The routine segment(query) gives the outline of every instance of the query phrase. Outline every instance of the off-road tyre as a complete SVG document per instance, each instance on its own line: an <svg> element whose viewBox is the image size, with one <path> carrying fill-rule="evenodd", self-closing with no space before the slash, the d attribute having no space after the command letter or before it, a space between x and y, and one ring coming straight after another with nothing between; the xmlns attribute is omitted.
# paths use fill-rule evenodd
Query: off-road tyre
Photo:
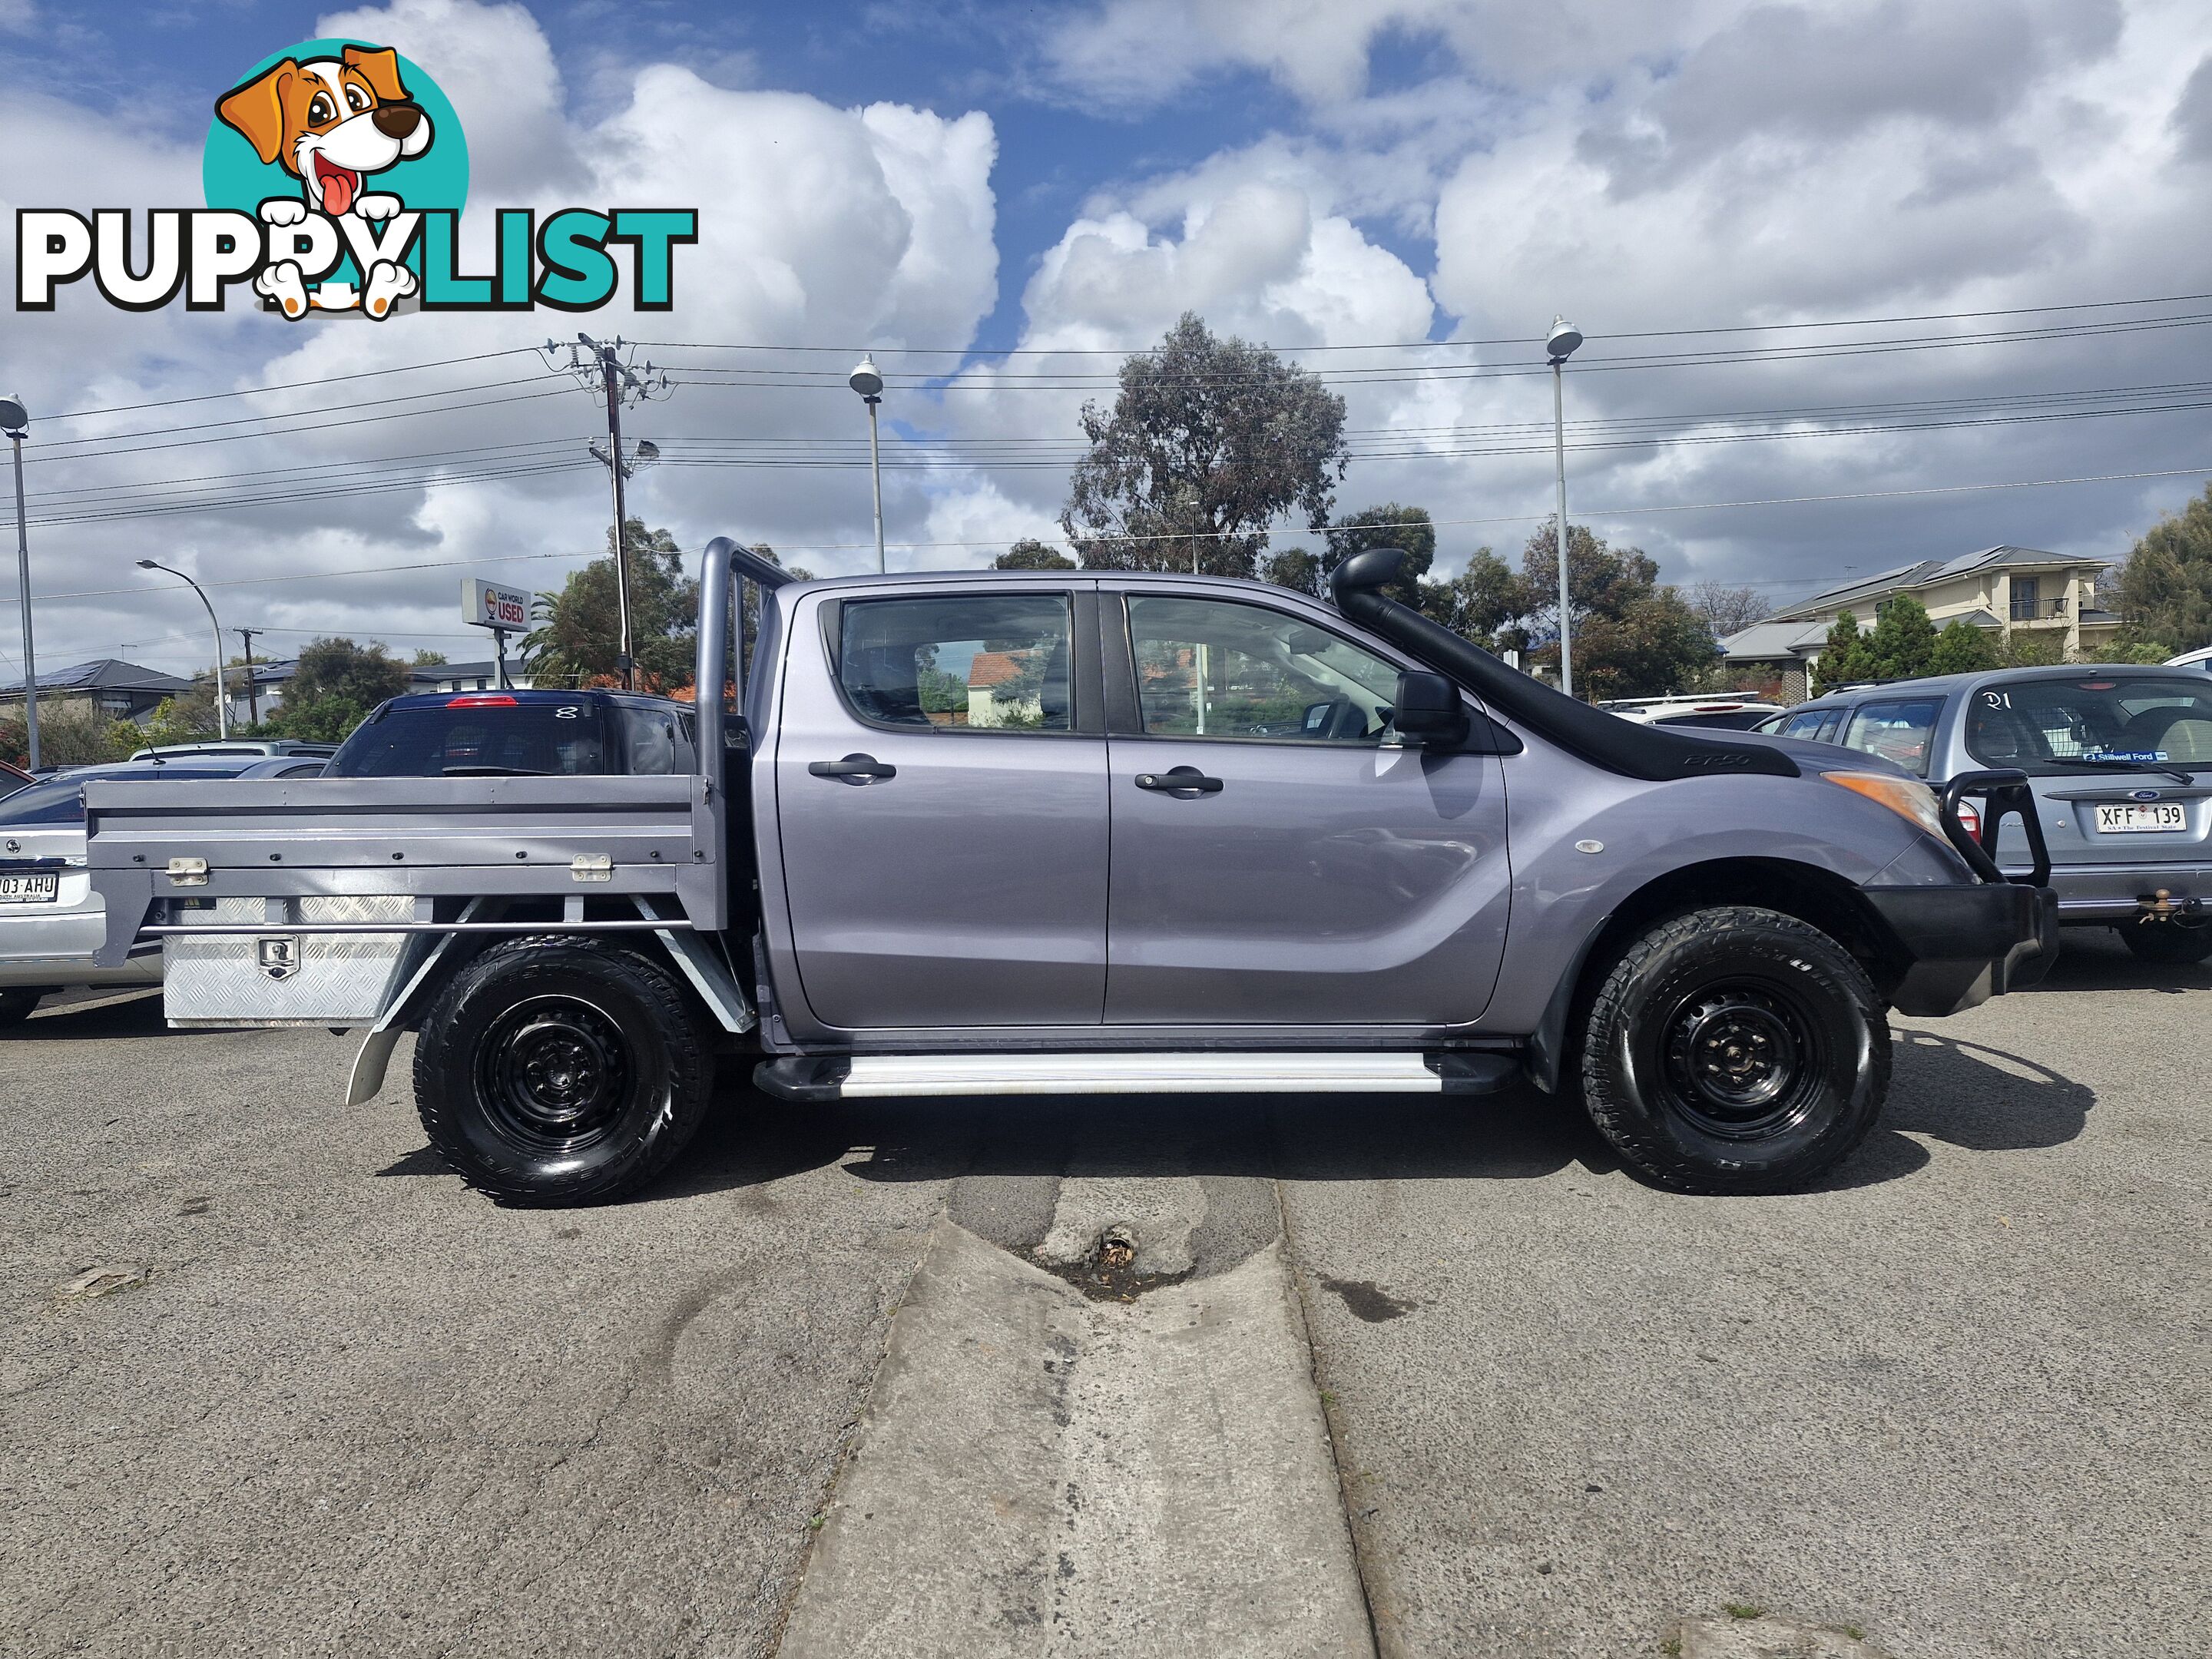
<svg viewBox="0 0 2212 1659"><path fill-rule="evenodd" d="M2169 921L2150 922L2128 921L2115 929L2133 955L2143 962L2164 965L2187 965L2201 963L2212 957L2212 922L2184 924Z"/></svg>
<svg viewBox="0 0 2212 1659"><path fill-rule="evenodd" d="M1586 1108L1594 1124L1635 1173L1675 1191L1721 1194L1786 1192L1806 1187L1850 1154L1875 1127L1886 1098L1891 1072L1891 1040L1883 1006L1861 964L1828 934L1803 921L1765 908L1735 905L1693 911L1658 923L1628 945L1603 975L1581 1031L1580 1066Z"/></svg>
<svg viewBox="0 0 2212 1659"><path fill-rule="evenodd" d="M0 990L0 1029L15 1026L27 1020L47 993L39 988L12 988Z"/></svg>
<svg viewBox="0 0 2212 1659"><path fill-rule="evenodd" d="M631 1192L659 1175L694 1134L708 1108L714 1077L711 1040L689 994L665 969L633 951L588 936L520 938L489 949L461 969L437 999L418 1035L413 1068L418 1115L433 1149L473 1188L512 1206L568 1206L608 1201Z"/></svg>

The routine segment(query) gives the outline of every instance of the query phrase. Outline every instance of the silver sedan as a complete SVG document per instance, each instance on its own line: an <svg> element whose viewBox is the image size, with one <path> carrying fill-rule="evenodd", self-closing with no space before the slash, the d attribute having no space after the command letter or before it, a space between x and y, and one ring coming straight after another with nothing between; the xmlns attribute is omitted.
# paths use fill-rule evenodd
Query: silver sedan
<svg viewBox="0 0 2212 1659"><path fill-rule="evenodd" d="M141 762L76 769L39 781L0 798L0 1028L27 1019L45 995L67 988L159 984L163 969L159 950L148 950L114 969L95 969L90 958L105 934L105 915L87 871L82 785L94 778L157 778L185 786L196 780L246 777L307 777L320 773L322 760L289 757L270 760L228 757L185 763Z"/></svg>

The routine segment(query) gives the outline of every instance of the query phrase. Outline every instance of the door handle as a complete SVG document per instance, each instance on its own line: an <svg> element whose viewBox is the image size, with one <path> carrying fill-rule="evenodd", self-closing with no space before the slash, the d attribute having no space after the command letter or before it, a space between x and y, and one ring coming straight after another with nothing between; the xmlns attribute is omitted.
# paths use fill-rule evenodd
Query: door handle
<svg viewBox="0 0 2212 1659"><path fill-rule="evenodd" d="M809 763L808 771L813 776L843 780L856 787L896 777L896 770L895 765L878 762L871 756L856 752L835 762L818 761Z"/></svg>
<svg viewBox="0 0 2212 1659"><path fill-rule="evenodd" d="M1205 775L1194 768L1182 765L1163 774L1139 774L1134 781L1138 787L1152 791L1193 796L1218 793L1224 787L1221 780Z"/></svg>

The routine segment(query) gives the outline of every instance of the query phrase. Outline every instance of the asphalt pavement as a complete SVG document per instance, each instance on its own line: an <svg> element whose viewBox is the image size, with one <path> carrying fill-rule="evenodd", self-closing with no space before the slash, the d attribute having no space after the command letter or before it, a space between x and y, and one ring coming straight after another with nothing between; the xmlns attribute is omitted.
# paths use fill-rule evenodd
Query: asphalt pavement
<svg viewBox="0 0 2212 1659"><path fill-rule="evenodd" d="M338 1107L350 1042L319 1031L163 1032L153 998L74 999L0 1041L0 1102L10 1146L0 1192L0 1653L772 1654L1055 1652L1579 1655L2200 1656L2212 1641L2212 1125L2203 1088L2212 969L2145 969L2099 936L2075 941L2047 987L1945 1022L1900 1021L1896 1087L1885 1127L1821 1192L1727 1201L1656 1193L1618 1171L1589 1132L1545 1097L891 1102L798 1112L733 1087L693 1152L636 1202L581 1212L504 1211L466 1193L423 1148L399 1056L377 1102ZM887 1584L908 1598L898 1619L853 1622Z"/></svg>

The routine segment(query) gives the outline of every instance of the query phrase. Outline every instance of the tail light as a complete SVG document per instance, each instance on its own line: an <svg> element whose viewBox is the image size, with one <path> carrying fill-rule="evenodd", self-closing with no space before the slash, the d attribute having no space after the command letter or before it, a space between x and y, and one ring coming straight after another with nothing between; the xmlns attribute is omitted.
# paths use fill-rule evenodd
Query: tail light
<svg viewBox="0 0 2212 1659"><path fill-rule="evenodd" d="M451 697L444 706L450 708L519 707L519 700L511 695L476 693Z"/></svg>
<svg viewBox="0 0 2212 1659"><path fill-rule="evenodd" d="M1956 817L1967 835L1978 843L1982 841L1982 823L1980 811L1972 800L1962 798L1956 805Z"/></svg>

